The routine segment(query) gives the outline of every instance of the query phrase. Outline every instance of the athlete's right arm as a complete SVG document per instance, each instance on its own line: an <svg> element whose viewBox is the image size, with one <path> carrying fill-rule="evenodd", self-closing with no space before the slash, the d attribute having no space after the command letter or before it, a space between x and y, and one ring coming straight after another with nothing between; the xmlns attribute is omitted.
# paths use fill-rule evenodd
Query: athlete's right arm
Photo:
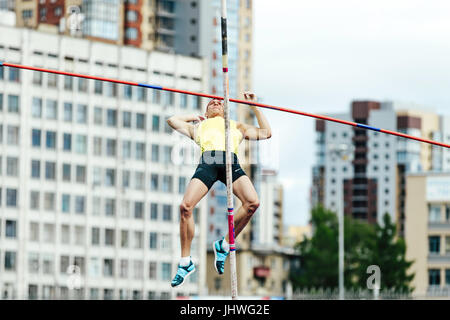
<svg viewBox="0 0 450 320"><path fill-rule="evenodd" d="M194 115L176 115L171 117L167 120L168 125L182 134L194 140L195 140L195 125L190 122L198 121L202 121L204 118L200 116Z"/></svg>

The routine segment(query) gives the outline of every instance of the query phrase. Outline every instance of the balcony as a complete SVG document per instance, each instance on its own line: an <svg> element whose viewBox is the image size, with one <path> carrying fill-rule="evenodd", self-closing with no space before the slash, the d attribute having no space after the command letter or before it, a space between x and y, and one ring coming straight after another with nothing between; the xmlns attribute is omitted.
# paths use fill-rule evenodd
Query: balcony
<svg viewBox="0 0 450 320"><path fill-rule="evenodd" d="M450 221L445 221L447 222L428 222L428 229L435 231L436 230L450 230Z"/></svg>
<svg viewBox="0 0 450 320"><path fill-rule="evenodd" d="M450 253L444 254L445 255L429 253L427 259L428 263L432 264L433 263L437 264L446 263L450 263Z"/></svg>

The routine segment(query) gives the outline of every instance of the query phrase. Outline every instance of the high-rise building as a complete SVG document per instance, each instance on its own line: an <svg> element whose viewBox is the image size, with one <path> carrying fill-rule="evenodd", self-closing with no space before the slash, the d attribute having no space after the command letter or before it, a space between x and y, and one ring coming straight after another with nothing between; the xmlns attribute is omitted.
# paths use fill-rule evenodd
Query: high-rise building
<svg viewBox="0 0 450 320"><path fill-rule="evenodd" d="M315 183L312 187L312 207L320 203L326 207L337 212L342 211L347 215L373 223L382 221L382 217L385 213L389 213L394 221L396 204L395 183L397 140L392 136L382 134L378 132L360 129L331 122L325 122L318 120L316 125L317 137L316 144L318 148L317 153L317 163L313 170L313 179ZM396 130L396 113L390 105L382 103L367 101L354 101L352 105L351 114L335 114L330 116L337 118L392 130Z"/></svg>
<svg viewBox="0 0 450 320"><path fill-rule="evenodd" d="M3 298L33 299L37 298L124 299L168 299L180 295L198 295L206 290L206 234L198 232L193 242L192 255L198 270L181 289L170 289L170 282L176 270L179 257L179 204L194 167L192 163L173 164L172 153L179 137L164 121L173 114L198 112L202 106L199 99L181 99L180 95L148 89L65 76L0 67L0 292ZM207 91L207 66L202 59L120 46L26 29L0 26L0 61L147 83L157 82L167 86L196 91ZM198 230L206 229L206 202L202 201L193 213Z"/></svg>

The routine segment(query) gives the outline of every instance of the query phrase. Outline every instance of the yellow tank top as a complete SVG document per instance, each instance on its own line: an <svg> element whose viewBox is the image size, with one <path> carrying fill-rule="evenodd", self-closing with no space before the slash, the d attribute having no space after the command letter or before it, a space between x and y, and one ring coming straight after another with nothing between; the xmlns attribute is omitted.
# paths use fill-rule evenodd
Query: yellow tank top
<svg viewBox="0 0 450 320"><path fill-rule="evenodd" d="M225 151L225 122L224 118L220 117L215 117L203 121L198 125L195 141L201 148L201 152L217 150L220 151ZM231 144L230 148L237 156L239 145L242 139L242 135L241 131L237 128L235 120L230 120L230 136Z"/></svg>

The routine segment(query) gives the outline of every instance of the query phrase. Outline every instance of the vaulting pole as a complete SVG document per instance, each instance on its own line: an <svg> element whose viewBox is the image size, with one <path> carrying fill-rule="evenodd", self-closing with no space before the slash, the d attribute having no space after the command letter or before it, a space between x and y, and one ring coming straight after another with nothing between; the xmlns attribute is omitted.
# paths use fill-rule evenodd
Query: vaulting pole
<svg viewBox="0 0 450 320"><path fill-rule="evenodd" d="M350 121L343 120L326 116L313 114L292 109L284 108L266 104L259 103L251 101L241 100L229 98L229 102L248 105L275 110L314 118L322 120L334 122L363 129L375 131L408 139L443 147L450 148L450 144L447 144L429 139L425 139L418 137L389 130L382 129ZM28 66L3 62L0 62L0 67L8 67L56 74L76 77L120 84L143 87L158 90L197 96L206 98L224 100L224 98L220 96L177 89L164 87L156 85L145 84L141 83L125 81L103 77L99 77L70 72L66 72L55 70Z"/></svg>
<svg viewBox="0 0 450 320"><path fill-rule="evenodd" d="M222 0L221 32L222 36L222 56L223 74L224 104L225 132L226 173L227 202L228 214L228 231L230 254L231 295L232 299L236 300L238 295L237 288L236 254L234 218L234 206L233 202L232 179L231 151L230 122L229 99L229 86L228 63L227 27L227 5L226 0Z"/></svg>

